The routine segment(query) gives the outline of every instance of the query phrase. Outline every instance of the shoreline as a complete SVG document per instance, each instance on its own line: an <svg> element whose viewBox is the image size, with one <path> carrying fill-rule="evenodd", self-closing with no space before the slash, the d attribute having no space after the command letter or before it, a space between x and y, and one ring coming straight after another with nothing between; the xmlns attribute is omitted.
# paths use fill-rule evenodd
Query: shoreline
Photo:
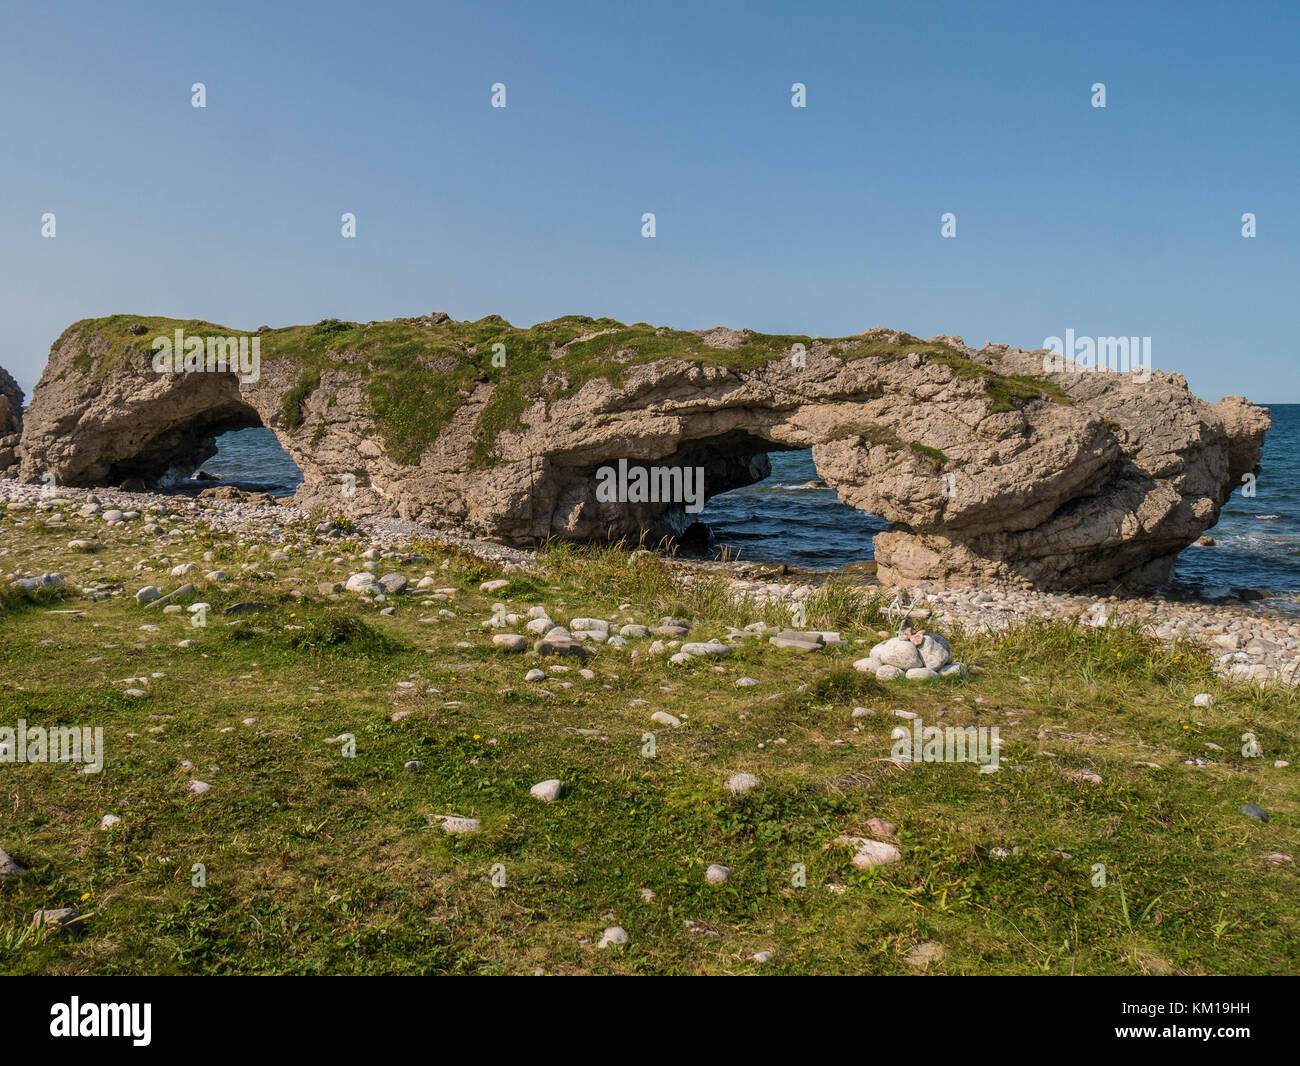
<svg viewBox="0 0 1300 1066"><path fill-rule="evenodd" d="M1232 683L1294 685L1300 678L1300 617L1268 608L1267 600L1228 604L1210 600L1170 599L1161 594L1112 596L1005 588L943 588L924 584L902 590L912 620L932 622L945 631L958 627L982 633L1012 628L1034 618L1101 626L1138 621L1149 634L1165 642L1181 639L1201 641L1212 652L1219 677ZM236 532L267 541L282 539L291 524L313 525L313 516L291 504L267 504L105 488L58 487L55 497L42 496L43 487L0 478L0 500L7 510L40 509L59 499L85 504L92 496L101 503L144 512L158 505L205 522L218 532ZM465 551L507 571L527 570L536 563L536 551L426 527L407 520L392 518L357 518L354 539L367 541L367 546L391 551L419 539ZM699 576L724 575L737 593L761 602L799 603L827 581L859 576L838 571L801 571L789 567L784 580L747 580L743 572L776 571L779 564L671 558L672 565L682 568L687 584ZM859 581L863 589L891 598L899 591L872 581Z"/></svg>

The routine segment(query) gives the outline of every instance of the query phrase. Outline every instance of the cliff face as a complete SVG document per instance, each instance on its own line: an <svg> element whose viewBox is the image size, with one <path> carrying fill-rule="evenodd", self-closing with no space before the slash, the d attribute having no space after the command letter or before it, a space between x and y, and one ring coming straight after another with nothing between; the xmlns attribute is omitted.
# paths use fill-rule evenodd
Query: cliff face
<svg viewBox="0 0 1300 1066"><path fill-rule="evenodd" d="M16 451L22 431L23 393L15 380L4 368L0 367L0 476L11 476L16 473L17 455Z"/></svg>
<svg viewBox="0 0 1300 1066"><path fill-rule="evenodd" d="M704 498L753 482L768 474L767 452L811 447L818 473L848 504L896 523L874 541L883 581L965 584L1002 581L1066 588L1118 582L1147 587L1165 580L1177 553L1213 524L1229 494L1259 462L1268 413L1235 396L1211 405L1190 394L1181 375L1062 371L1043 375L1043 355L995 345L978 352L947 336L925 341L883 329L835 340L768 336L722 329L693 333L574 316L517 330L495 316L472 324L437 316L365 325L335 322L256 333L261 361L256 375L214 371L158 373L153 365L155 337L231 335L213 324L120 316L77 323L57 341L26 416L21 446L24 481L52 472L61 484L150 481L187 474L214 452L214 437L227 429L262 424L273 430L305 475L297 503L353 513L388 514L517 543L679 533L694 518L694 498L656 499L611 492L610 470L648 468L664 480L701 468Z"/></svg>

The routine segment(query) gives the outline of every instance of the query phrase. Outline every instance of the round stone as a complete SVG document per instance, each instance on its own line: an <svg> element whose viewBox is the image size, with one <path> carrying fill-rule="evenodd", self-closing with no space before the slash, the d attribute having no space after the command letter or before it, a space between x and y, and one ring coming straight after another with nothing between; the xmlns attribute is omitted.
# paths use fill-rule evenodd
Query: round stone
<svg viewBox="0 0 1300 1066"><path fill-rule="evenodd" d="M623 946L629 942L628 933L620 926L610 926L605 929L596 947L603 949L614 946Z"/></svg>
<svg viewBox="0 0 1300 1066"><path fill-rule="evenodd" d="M562 782L558 779L548 779L532 786L529 792L533 797L543 802L550 803L559 798L562 790Z"/></svg>
<svg viewBox="0 0 1300 1066"><path fill-rule="evenodd" d="M753 774L741 772L731 775L727 780L725 786L728 791L734 794L741 795L759 786L761 780Z"/></svg>

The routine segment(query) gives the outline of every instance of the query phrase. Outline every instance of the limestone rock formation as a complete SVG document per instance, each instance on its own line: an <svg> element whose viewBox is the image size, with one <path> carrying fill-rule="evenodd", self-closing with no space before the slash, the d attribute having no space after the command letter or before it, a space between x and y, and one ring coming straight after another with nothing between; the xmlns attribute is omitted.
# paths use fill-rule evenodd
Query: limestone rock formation
<svg viewBox="0 0 1300 1066"><path fill-rule="evenodd" d="M894 523L874 539L879 578L888 584L1022 582L1042 587L1153 586L1166 579L1178 552L1214 524L1227 497L1259 463L1268 414L1237 396L1209 404L1190 394L1182 375L1155 371L1145 378L1075 367L1044 374L1044 354L991 344L978 351L951 337L918 338L879 328L851 338L776 337L722 328L691 333L575 316L518 330L496 316L468 324L439 315L363 325L333 321L260 332L260 370L253 381L219 370L161 374L152 367L151 338L174 334L222 337L232 331L206 323L118 316L76 323L56 343L25 418L20 476L32 482L48 471L64 484L159 482L187 475L214 452L216 434L258 424L271 428L305 475L296 503L337 512L392 515L516 543L683 534L706 498L762 479L772 451L811 448L819 476L848 504ZM670 497L636 495L641 471Z"/></svg>
<svg viewBox="0 0 1300 1066"><path fill-rule="evenodd" d="M15 380L4 368L0 367L0 477L14 476L17 472L15 468L18 461L17 451L22 431L23 393Z"/></svg>

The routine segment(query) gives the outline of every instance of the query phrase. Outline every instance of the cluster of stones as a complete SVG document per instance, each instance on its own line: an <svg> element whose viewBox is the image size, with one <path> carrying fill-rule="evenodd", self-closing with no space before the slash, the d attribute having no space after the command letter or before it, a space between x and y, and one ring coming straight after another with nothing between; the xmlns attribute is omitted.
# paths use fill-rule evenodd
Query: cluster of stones
<svg viewBox="0 0 1300 1066"><path fill-rule="evenodd" d="M848 643L837 632L789 630L759 622L740 628L727 626L724 638L712 637L704 641L685 641L693 625L685 619L664 616L654 627L638 623L619 624L618 620L579 616L572 618L566 627L555 622L544 605L530 607L526 615L509 614L482 622L487 627L514 625L524 620L527 635L510 632L493 634L493 644L507 651L524 652L530 648L539 655L574 656L582 660L586 655L583 644L591 643L623 648L629 641L654 638L646 651L651 655L668 655L672 665L682 665L696 658L719 659L731 655L735 646L747 640L766 638L771 646L801 652L814 652L825 647L845 647ZM485 583L481 591L492 592L492 583ZM740 679L748 684L757 683L750 679Z"/></svg>
<svg viewBox="0 0 1300 1066"><path fill-rule="evenodd" d="M942 629L960 628L977 633L995 632L1022 625L1028 618L1042 618L1099 627L1138 619L1150 635L1161 641L1195 641L1207 647L1213 655L1218 675L1225 681L1260 685L1269 683L1294 684L1300 681L1300 616L1264 601L1242 602L1222 588L1216 602L1184 602L1157 594L1142 597L1094 596L1023 589L936 588L924 585L907 590L863 586L864 595L878 593L887 601L897 594L916 605L906 612L910 620L928 620ZM816 585L805 582L764 582L740 579L733 582L734 592L759 604L786 603L795 605L816 592Z"/></svg>
<svg viewBox="0 0 1300 1066"><path fill-rule="evenodd" d="M206 530L232 534L241 543L255 541L278 543L310 523L312 517L285 497L272 503L189 497L170 494L60 485L53 488L0 478L0 499L11 513L37 512L44 523L56 525L85 511L88 516L118 512L125 521L144 518L143 531L163 537L189 534L200 521ZM449 548L463 549L487 562L511 571L532 562L532 551L432 529L401 518L379 516L358 521L357 527L364 527L364 533L346 533L328 522L315 524L315 534L324 540L363 535L370 544L381 550L396 550L414 540L427 540Z"/></svg>
<svg viewBox="0 0 1300 1066"><path fill-rule="evenodd" d="M875 645L867 657L856 661L853 665L859 671L873 674L878 680L889 681L905 678L909 680L933 680L940 677L965 674L964 664L952 661L950 647L946 639L936 634L916 633L914 639L907 636L892 637Z"/></svg>

